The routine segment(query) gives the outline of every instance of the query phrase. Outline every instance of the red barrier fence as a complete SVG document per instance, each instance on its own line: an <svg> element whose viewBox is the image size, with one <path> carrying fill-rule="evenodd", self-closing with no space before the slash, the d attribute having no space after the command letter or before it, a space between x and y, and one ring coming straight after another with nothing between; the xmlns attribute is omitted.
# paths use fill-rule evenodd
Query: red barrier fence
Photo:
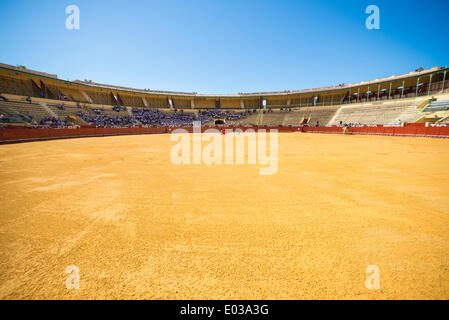
<svg viewBox="0 0 449 320"><path fill-rule="evenodd" d="M271 129L275 129L279 132L296 132L298 131L298 127L276 126L251 126L247 127L229 126L221 126L219 127L201 127L201 132L204 132L208 130L212 129L220 131L224 129L227 130L234 130L239 129L245 131L249 129L254 129L252 130L257 131L263 129L264 129L268 131ZM180 127L176 128L168 128L168 132L170 133L173 131L178 129L185 130L190 133L193 131L193 127Z"/></svg>
<svg viewBox="0 0 449 320"><path fill-rule="evenodd" d="M169 133L176 129L183 129L189 132L193 131L193 127L173 128L165 127L143 128L85 128L67 129L18 128L10 129L4 129L0 130L0 143L8 143L56 139L89 137L140 134L146 134ZM395 136L410 136L433 137L449 138L449 126L426 126L420 123L416 124L405 124L402 126L384 126L380 125L376 126L350 127L348 132L352 134L390 135ZM235 127L228 126L224 127L214 128L219 130L226 129L239 129L243 130L252 129L256 131L260 129L275 129L282 132L332 133L343 134L343 128L338 126L324 127L284 127L280 126L276 127ZM212 128L206 127L202 127L202 132Z"/></svg>
<svg viewBox="0 0 449 320"><path fill-rule="evenodd" d="M411 136L432 137L449 138L449 126L428 126L426 127L424 123L416 123L412 124L404 124L404 126L385 126L381 125L373 126L349 127L348 134L361 134L380 135L403 136ZM339 126L333 126L331 127L304 127L302 132L321 133L343 133L343 128Z"/></svg>
<svg viewBox="0 0 449 320"><path fill-rule="evenodd" d="M46 140L66 138L76 138L85 137L106 136L123 135L136 134L144 134L167 133L167 128L162 127L160 128L82 128L70 129L66 128L62 129L53 129L31 128L21 129L23 128L11 129L6 129L0 130L0 142L6 143L11 142L20 142L42 140Z"/></svg>

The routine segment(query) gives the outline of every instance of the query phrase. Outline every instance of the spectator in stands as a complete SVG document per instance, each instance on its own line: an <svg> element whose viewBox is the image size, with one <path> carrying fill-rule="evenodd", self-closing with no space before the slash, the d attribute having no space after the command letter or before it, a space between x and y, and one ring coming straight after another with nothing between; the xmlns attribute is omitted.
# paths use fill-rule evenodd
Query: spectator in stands
<svg viewBox="0 0 449 320"><path fill-rule="evenodd" d="M71 125L69 121L67 119L61 120L54 117L50 118L46 117L41 120L40 125L48 128L67 127L68 127Z"/></svg>

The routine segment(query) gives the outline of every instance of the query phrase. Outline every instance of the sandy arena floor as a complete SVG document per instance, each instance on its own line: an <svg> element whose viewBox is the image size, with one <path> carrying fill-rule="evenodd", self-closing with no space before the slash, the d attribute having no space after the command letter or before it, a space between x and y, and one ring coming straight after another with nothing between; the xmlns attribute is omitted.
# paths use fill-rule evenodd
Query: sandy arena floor
<svg viewBox="0 0 449 320"><path fill-rule="evenodd" d="M172 143L167 135L151 135L92 138L39 142L0 146L0 299L101 299L105 298L186 299L391 299L427 298L449 299L449 139L439 139L287 133L279 135L279 171L273 176L259 176L259 165L173 165L168 158ZM370 290L365 286L367 265L377 265L380 271L380 290ZM66 268L71 264L80 269L80 290L66 289Z"/></svg>

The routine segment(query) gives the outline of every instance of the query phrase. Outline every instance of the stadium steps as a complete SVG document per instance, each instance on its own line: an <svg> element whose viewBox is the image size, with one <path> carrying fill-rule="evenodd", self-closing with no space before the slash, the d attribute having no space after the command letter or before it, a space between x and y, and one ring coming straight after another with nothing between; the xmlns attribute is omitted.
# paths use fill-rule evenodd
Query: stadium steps
<svg viewBox="0 0 449 320"><path fill-rule="evenodd" d="M263 110L259 110L257 114L256 125L259 125L262 121L263 123L263 119L264 115L262 111Z"/></svg>
<svg viewBox="0 0 449 320"><path fill-rule="evenodd" d="M39 103L51 116L55 118L60 119L60 117L48 106L47 105L47 104L43 102L39 102Z"/></svg>
<svg viewBox="0 0 449 320"><path fill-rule="evenodd" d="M340 113L340 112L342 108L341 107L339 108L338 109L328 123L329 124L334 123L336 118L337 118Z"/></svg>
<svg viewBox="0 0 449 320"><path fill-rule="evenodd" d="M129 116L128 109L128 107L126 111L124 110L116 111L112 109L107 109L105 108L102 112L102 114L115 117L119 116L123 117L127 117Z"/></svg>
<svg viewBox="0 0 449 320"><path fill-rule="evenodd" d="M246 117L237 121L243 126L253 125L257 125L258 118L259 116L259 112L257 112L246 116Z"/></svg>
<svg viewBox="0 0 449 320"><path fill-rule="evenodd" d="M51 114L39 104L33 103L29 103L13 101L0 101L0 105L7 108L19 113L25 117L26 117L27 113L31 114L32 120L37 120L35 121L40 122L43 118L50 117L51 117Z"/></svg>
<svg viewBox="0 0 449 320"><path fill-rule="evenodd" d="M12 123L10 124L19 123L30 124L30 119L18 112L7 107L0 105L0 113L5 115L8 117L9 121L5 121L1 123Z"/></svg>
<svg viewBox="0 0 449 320"><path fill-rule="evenodd" d="M66 119L73 124L81 126L85 125L89 125L89 123L82 119L78 116L73 115L69 115L65 117L67 118Z"/></svg>
<svg viewBox="0 0 449 320"><path fill-rule="evenodd" d="M328 125L335 115L339 107L334 107L330 108L324 107L325 108L319 107L307 107L296 110L294 110L287 115L284 124L287 125L300 125L304 119L308 119L308 125L316 125L318 120L319 125L323 126Z"/></svg>
<svg viewBox="0 0 449 320"><path fill-rule="evenodd" d="M81 112L82 112L88 115L95 115L95 112L90 108L84 105L81 105Z"/></svg>
<svg viewBox="0 0 449 320"><path fill-rule="evenodd" d="M343 106L334 119L331 124L347 123L376 124L393 124L400 120L403 122L415 122L422 116L421 110L416 108L418 102L414 101L409 101L405 102L392 102L371 104L352 106Z"/></svg>
<svg viewBox="0 0 449 320"><path fill-rule="evenodd" d="M62 109L62 110L58 108L58 104L47 104L48 107L56 114L57 114L57 118L61 119L62 120L66 119L72 123L74 124L81 125L87 125L89 124L78 116L78 113L83 111L82 107L78 106L70 105L64 105L64 109Z"/></svg>
<svg viewBox="0 0 449 320"><path fill-rule="evenodd" d="M303 118L298 110L295 109L285 115L284 121L284 125L287 125L296 126L300 124Z"/></svg>
<svg viewBox="0 0 449 320"><path fill-rule="evenodd" d="M275 125L273 126L283 125L284 123L286 112L276 111L272 111L274 112L268 112L262 113L260 118L259 119L259 125Z"/></svg>
<svg viewBox="0 0 449 320"><path fill-rule="evenodd" d="M413 105L412 106L405 108L402 113L397 117L402 120L402 122L412 123L419 119L422 115L422 111L421 109L417 109L420 110L417 112L417 110Z"/></svg>

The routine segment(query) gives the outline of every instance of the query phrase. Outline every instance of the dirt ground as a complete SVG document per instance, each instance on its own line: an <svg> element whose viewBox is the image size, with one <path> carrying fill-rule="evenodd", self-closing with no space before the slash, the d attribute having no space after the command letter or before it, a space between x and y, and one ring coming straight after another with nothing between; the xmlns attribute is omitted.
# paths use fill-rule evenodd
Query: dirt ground
<svg viewBox="0 0 449 320"><path fill-rule="evenodd" d="M169 160L170 149L176 143L169 140L169 135L148 135L77 139L27 143L0 146L0 299L7 299L374 299L449 299L449 139L442 139L287 133L279 135L279 172L270 176L259 175L259 165L175 165ZM79 267L80 289L66 289L66 268L71 265ZM368 289L366 268L371 265L379 267L380 289Z"/></svg>

